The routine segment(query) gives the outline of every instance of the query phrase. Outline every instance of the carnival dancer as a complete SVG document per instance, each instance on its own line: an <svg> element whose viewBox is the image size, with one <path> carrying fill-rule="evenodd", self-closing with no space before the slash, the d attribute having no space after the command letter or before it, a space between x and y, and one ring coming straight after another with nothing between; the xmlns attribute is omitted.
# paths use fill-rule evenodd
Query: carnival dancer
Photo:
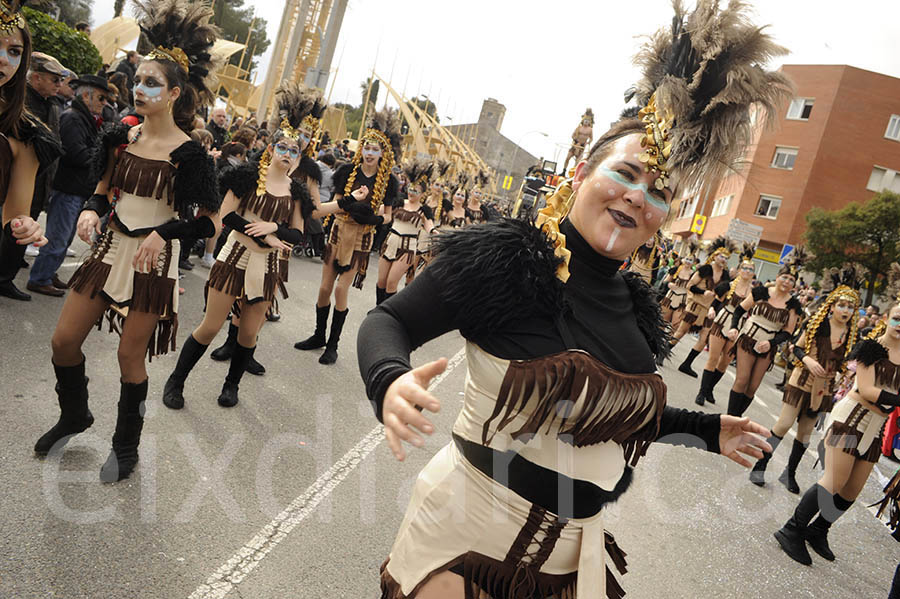
<svg viewBox="0 0 900 599"><path fill-rule="evenodd" d="M484 197L489 180L489 174L482 169L479 169L473 179L473 187L468 194L468 199L466 205L466 212L468 220L474 224L486 222L497 217L494 211L487 203L483 203Z"/></svg>
<svg viewBox="0 0 900 599"><path fill-rule="evenodd" d="M383 246L379 267L376 289L376 306L395 294L401 278L411 270L415 269L419 233L423 231L430 235L434 226L434 216L432 211L422 200L428 188L433 166L429 161L415 160L404 167L404 172L408 181L407 188L407 198L403 205L393 209L391 228Z"/></svg>
<svg viewBox="0 0 900 599"><path fill-rule="evenodd" d="M854 348L849 358L857 363L855 382L850 392L833 407L826 430L825 443L825 470L822 477L803 494L792 516L774 535L782 549L794 560L807 566L812 563L806 544L826 560L833 561L835 557L827 538L831 525L850 508L862 490L881 452L881 438L888 415L900 405L900 302L895 300L889 311L886 326L879 326Z"/></svg>
<svg viewBox="0 0 900 599"><path fill-rule="evenodd" d="M678 371L695 378L699 375L692 369L692 363L705 346L713 318L710 314L710 308L716 297L715 288L721 284L730 284L730 277L727 263L730 255L737 249L735 243L721 235L712 242L706 262L703 266L699 267L690 280L688 286L691 295L689 299L681 322L673 337L673 348L688 331L698 333L698 340L689 352L686 358L678 367Z"/></svg>
<svg viewBox="0 0 900 599"><path fill-rule="evenodd" d="M471 224L465 207L468 200L468 192L466 187L467 177L465 174L460 174L457 180L457 185L453 190L450 209L444 211L441 217L442 226L450 228L461 228Z"/></svg>
<svg viewBox="0 0 900 599"><path fill-rule="evenodd" d="M752 283L755 276L755 268L752 260L756 248L751 244L745 244L741 256L736 277L729 283L720 283L715 290L716 297L709 311L715 315L707 339L709 347L709 356L702 374L700 388L694 402L701 407L705 403L715 404L714 389L724 374L732 359L731 350L734 343L725 336L730 328L735 308L751 293Z"/></svg>
<svg viewBox="0 0 900 599"><path fill-rule="evenodd" d="M334 173L335 200L343 212L335 216L326 245L322 275L316 306L316 327L312 336L295 344L294 348L302 350L325 349L318 361L322 364L336 363L339 339L348 313L347 298L350 284L361 290L366 274L375 226L391 220L391 213L399 185L397 178L391 172L400 145L399 120L396 110L386 109L374 114L360 142L352 163L341 167ZM333 292L334 308L330 333L326 341L326 330ZM383 216L377 214L383 208Z"/></svg>
<svg viewBox="0 0 900 599"><path fill-rule="evenodd" d="M315 208L304 182L288 175L300 162L303 111L295 108L304 104L304 96L281 88L279 96L282 120L258 164L250 163L227 169L221 175L220 184L225 193L222 207L223 221L231 231L210 272L207 288L207 303L204 319L185 342L176 366L165 385L163 401L168 408L181 409L184 405L183 391L186 378L224 323L235 302L239 302L240 320L228 373L217 401L221 407L234 407L239 401L239 383L256 348L258 335L279 285L283 288L279 253L300 242L305 219Z"/></svg>
<svg viewBox="0 0 900 599"><path fill-rule="evenodd" d="M444 211L450 209L451 205L449 201L444 199L445 188L451 165L448 160L438 159L432 164L432 182L424 203L432 212L434 229L439 229ZM420 228L416 246L417 258L416 267L407 274L406 284L410 284L418 269L430 263L434 256L431 246L431 238L434 232Z"/></svg>
<svg viewBox="0 0 900 599"><path fill-rule="evenodd" d="M696 256L699 246L694 240L688 243L686 253L679 258L680 262L676 268L667 274L666 281L668 290L665 295L660 301L663 319L671 325L673 330L677 330L683 317L686 306L690 280L694 274L693 267L697 261Z"/></svg>
<svg viewBox="0 0 900 599"><path fill-rule="evenodd" d="M174 350L177 330L179 240L212 237L219 200L213 163L202 146L189 138L198 105L213 100L207 78L212 69L210 52L219 30L209 22L213 14L207 5L179 0L163 0L151 2L136 1L139 26L154 48L137 67L134 92L136 109L145 122L130 129L124 124L105 129L101 134L95 172L103 174L94 194L83 208L76 227L80 238L89 243L92 233L100 233L87 260L75 272L51 342L61 413L59 422L36 442L35 453L44 454L70 434L87 429L93 421L87 406L88 394L82 345L92 326L106 314L111 328L121 332L118 352L121 386L116 427L111 452L99 475L104 482L125 479L136 466L148 385L145 358ZM101 235L100 218L110 213L109 227Z"/></svg>
<svg viewBox="0 0 900 599"><path fill-rule="evenodd" d="M30 216L31 205L36 176L40 168L50 165L62 153L60 143L45 126L25 111L26 83L31 47L31 36L25 20L20 11L21 3L17 0L0 0L0 51L6 59L0 62L0 198L2 202L2 231L0 235L0 295L14 299L27 300L31 297L17 288L13 282L21 264L24 247L33 244L39 247L48 243L40 224Z"/></svg>
<svg viewBox="0 0 900 599"><path fill-rule="evenodd" d="M779 480L792 493L799 493L800 489L795 477L797 468L809 444L810 436L820 413L828 413L831 409L836 375L844 370L846 361L857 340L857 324L860 299L858 292L849 286L843 285L833 290L806 325L800 337L794 345L793 353L797 360L797 364L785 389L780 415L772 430L773 434L767 441L773 448L777 448L789 429L797 422L797 432L787 465ZM772 453L767 454L755 464L749 480L758 486L765 486L764 475Z"/></svg>
<svg viewBox="0 0 900 599"><path fill-rule="evenodd" d="M735 381L729 395L728 414L741 416L750 405L762 379L771 366L777 347L791 338L802 313L802 307L792 294L802 263L798 255L793 253L779 271L772 289L762 285L753 288L751 293L735 308L727 338L734 343L732 354L736 355L736 368Z"/></svg>
<svg viewBox="0 0 900 599"><path fill-rule="evenodd" d="M592 110L589 106L582 116L581 121L572 134L572 143L565 159L563 168L559 175L566 176L567 172L567 168L570 160L574 159L576 165L579 162L586 148L589 147L593 139L593 135L594 115Z"/></svg>
<svg viewBox="0 0 900 599"><path fill-rule="evenodd" d="M462 409L453 428L453 441L437 454L418 477L407 512L381 575L383 599L489 597L509 599L621 597L623 592L605 565L624 571L624 554L603 526L603 505L620 496L630 483L633 465L651 443L677 431L749 467L736 450L760 456L762 427L743 419L665 407L665 384L656 370L653 353L669 351L666 329L651 289L636 274L618 271L623 261L664 223L675 187L715 178L740 155L751 137L749 105L760 101L773 114L790 92L784 77L759 68L757 60L783 52L747 21L739 4L720 12L712 0L702 0L698 9L686 19L677 3L672 33L659 32L639 58L648 75L633 92L642 106L641 119L625 119L601 136L569 184L561 185L539 217L538 228L524 221L504 219L437 235L438 257L408 287L370 312L359 332L358 355L367 390L395 458L405 458L404 440L420 448L435 426L417 408L438 411L441 402L426 390L431 379L447 367L445 358L412 369L410 351L447 331L458 329L466 340L467 374ZM716 97L730 100L718 110L704 110ZM734 39L760 55L733 51ZM690 38L693 31L707 32L703 38Z"/></svg>
<svg viewBox="0 0 900 599"><path fill-rule="evenodd" d="M658 240L656 235L650 239L635 250L630 257L627 269L638 274L652 287L654 286L657 274L662 258L662 254Z"/></svg>

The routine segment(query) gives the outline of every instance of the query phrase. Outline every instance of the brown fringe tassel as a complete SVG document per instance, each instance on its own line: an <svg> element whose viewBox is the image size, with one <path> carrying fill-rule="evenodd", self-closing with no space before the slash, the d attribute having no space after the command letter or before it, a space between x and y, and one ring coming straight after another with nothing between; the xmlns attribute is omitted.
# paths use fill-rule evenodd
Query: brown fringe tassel
<svg viewBox="0 0 900 599"><path fill-rule="evenodd" d="M867 507L872 507L879 506L875 516L880 519L887 510L888 514L888 525L892 530L897 531L900 526L900 470L898 470L883 489L885 495L883 499Z"/></svg>
<svg viewBox="0 0 900 599"><path fill-rule="evenodd" d="M557 418L561 419L559 435L571 435L575 446L585 446L612 440L618 443L629 441L644 441L644 435L635 437L648 424L654 424L647 433L648 438L655 438L666 401L666 386L658 374L634 375L615 372L583 351L568 351L534 360L511 361L501 386L493 413L483 426L482 442L487 445L494 434L489 434L491 423L499 417L497 432L506 427L522 412L536 391L537 395L531 414L526 423L512 434L513 438L537 433L545 423L548 431ZM561 402L574 402L581 394L587 385L583 407L576 416L571 413L573 405Z"/></svg>
<svg viewBox="0 0 900 599"><path fill-rule="evenodd" d="M693 324L697 319L699 317L695 314L686 311L682 319L682 322L684 322L688 324Z"/></svg>
<svg viewBox="0 0 900 599"><path fill-rule="evenodd" d="M109 184L111 188L118 188L123 192L143 197L152 197L160 201L165 193L167 202L170 206L174 200L173 191L175 168L171 163L139 157L124 150L120 155Z"/></svg>
<svg viewBox="0 0 900 599"><path fill-rule="evenodd" d="M736 352L737 347L749 353L762 359L767 359L771 360L774 356L776 351L776 347L770 347L770 350L766 354L760 355L753 350L758 340L753 339L750 335L743 334L738 337L732 352Z"/></svg>
<svg viewBox="0 0 900 599"><path fill-rule="evenodd" d="M173 314L173 299L175 280L157 276L151 273L135 273L133 279L133 288L130 309L135 311L159 315L161 317L166 317Z"/></svg>
<svg viewBox="0 0 900 599"><path fill-rule="evenodd" d="M864 434L855 428L857 427L841 422L833 421L826 432L825 438L825 442L828 446L833 447L864 461L874 463L880 460L883 431L873 440L871 445L865 454L860 453L857 448ZM853 419L854 412L853 411L848 419ZM866 409L861 407L859 409Z"/></svg>
<svg viewBox="0 0 900 599"><path fill-rule="evenodd" d="M279 223L282 222L289 222L293 208L291 196L276 196L266 192L262 195L257 195L255 188L240 199L238 208L241 213L249 211L257 215L260 220Z"/></svg>
<svg viewBox="0 0 900 599"><path fill-rule="evenodd" d="M245 271L237 268L236 266L222 262L217 260L210 271L208 282L209 287L235 297L242 297L244 294L244 285Z"/></svg>
<svg viewBox="0 0 900 599"><path fill-rule="evenodd" d="M111 265L103 262L101 258L90 257L72 274L69 283L70 288L79 293L88 296L92 299L102 290L110 273Z"/></svg>
<svg viewBox="0 0 900 599"><path fill-rule="evenodd" d="M896 366L886 359L882 359L875 363L875 376L876 384L882 388L887 387L891 389L896 389L900 388L900 367Z"/></svg>
<svg viewBox="0 0 900 599"><path fill-rule="evenodd" d="M723 333L723 328L721 324L715 322L710 326L709 336L716 336L728 340L726 336Z"/></svg>
<svg viewBox="0 0 900 599"><path fill-rule="evenodd" d="M790 312L788 308L776 308L772 306L767 302L763 301L764 302L757 302L751 310L750 315L756 315L761 316L773 323L777 323L783 326L788 324Z"/></svg>
<svg viewBox="0 0 900 599"><path fill-rule="evenodd" d="M178 326L177 314L172 313L171 317L160 318L154 332L148 341L147 354L149 363L156 356L165 354L176 349L176 342ZM121 336L129 310L112 305L100 317L97 322L98 330L102 330L103 323L105 318L108 324L108 332L117 334Z"/></svg>
<svg viewBox="0 0 900 599"><path fill-rule="evenodd" d="M659 304L661 308L666 309L670 309L671 305L671 300L667 295L660 300Z"/></svg>
<svg viewBox="0 0 900 599"><path fill-rule="evenodd" d="M782 402L790 406L795 407L802 405L810 406L811 393L809 392L788 384L787 386L786 384Z"/></svg>
<svg viewBox="0 0 900 599"><path fill-rule="evenodd" d="M357 270L352 283L353 287L362 290L369 261L369 252L365 251L354 251L349 268L346 270Z"/></svg>
<svg viewBox="0 0 900 599"><path fill-rule="evenodd" d="M422 215L420 211L409 211L403 208L399 208L392 211L392 219L399 222L409 222L418 227L422 220Z"/></svg>

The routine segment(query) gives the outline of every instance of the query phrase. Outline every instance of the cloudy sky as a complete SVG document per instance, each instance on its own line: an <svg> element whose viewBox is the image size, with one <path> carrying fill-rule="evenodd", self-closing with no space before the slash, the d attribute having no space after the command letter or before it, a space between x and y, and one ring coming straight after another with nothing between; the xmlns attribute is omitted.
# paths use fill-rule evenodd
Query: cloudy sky
<svg viewBox="0 0 900 599"><path fill-rule="evenodd" d="M630 59L646 34L668 24L672 14L669 0L644 0L638 3L606 0L557 0L553 2L526 0L349 0L333 67L339 67L331 100L359 103L359 85L373 68L406 95L427 94L437 103L443 123L468 123L477 119L483 98L494 97L508 108L501 131L534 155L563 159L570 135L585 108L591 106L598 118L595 133L621 110L623 92L637 76ZM900 54L896 50L896 0L757 0L752 3L757 24L769 24L770 35L792 52L772 66L783 64L847 64L900 78ZM245 0L245 4L255 6L258 15L268 20L269 38L275 39L284 3L267 0ZM94 0L93 23L95 27L112 17L113 0Z"/></svg>

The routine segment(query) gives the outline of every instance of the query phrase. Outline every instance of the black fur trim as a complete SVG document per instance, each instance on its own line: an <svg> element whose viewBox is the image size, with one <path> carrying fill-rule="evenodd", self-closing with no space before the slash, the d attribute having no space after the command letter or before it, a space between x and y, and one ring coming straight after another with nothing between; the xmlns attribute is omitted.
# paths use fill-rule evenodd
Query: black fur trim
<svg viewBox="0 0 900 599"><path fill-rule="evenodd" d="M321 185L322 174L316 161L307 156L303 156L299 164L294 172L297 173L302 173L307 177L315 181L317 185Z"/></svg>
<svg viewBox="0 0 900 599"><path fill-rule="evenodd" d="M638 273L624 270L621 274L629 289L633 305L633 309L639 329L645 338L654 356L665 358L671 354L671 329L669 324L664 320L654 291L650 286Z"/></svg>
<svg viewBox="0 0 900 599"><path fill-rule="evenodd" d="M104 124L100 131L92 153L91 164L91 178L98 180L102 177L106 169L108 163L109 153L114 151L117 147L128 144L128 133L131 127L125 123L116 122Z"/></svg>
<svg viewBox="0 0 900 599"><path fill-rule="evenodd" d="M789 310L793 310L797 314L800 316L804 315L803 307L799 300L794 296L792 296L785 305Z"/></svg>
<svg viewBox="0 0 900 599"><path fill-rule="evenodd" d="M428 206L424 204L419 208L426 220L434 220L434 211Z"/></svg>
<svg viewBox="0 0 900 599"><path fill-rule="evenodd" d="M290 188L292 200L300 204L301 214L304 219L310 217L315 209L306 184L296 179L292 179Z"/></svg>
<svg viewBox="0 0 900 599"><path fill-rule="evenodd" d="M174 207L181 217L187 219L193 218L192 209L194 207L211 212L217 212L221 203L221 198L218 191L217 179L214 163L203 146L192 140L181 145L170 153L170 159L177 167L174 182Z"/></svg>
<svg viewBox="0 0 900 599"><path fill-rule="evenodd" d="M334 194L343 196L345 187L350 175L354 168L353 163L346 163L335 169L333 176Z"/></svg>
<svg viewBox="0 0 900 599"><path fill-rule="evenodd" d="M874 339L862 339L856 345L849 356L849 360L855 360L866 366L872 366L882 359L888 359L889 355L887 349Z"/></svg>
<svg viewBox="0 0 900 599"><path fill-rule="evenodd" d="M233 166L230 165L225 167L220 171L219 178L219 190L224 195L227 191L231 190L235 196L239 199L256 189L259 175L259 169L258 162L252 161Z"/></svg>
<svg viewBox="0 0 900 599"><path fill-rule="evenodd" d="M26 113L20 121L18 129L18 139L24 143L31 145L34 150L39 163L39 173L59 158L64 152L60 138L55 135L42 123Z"/></svg>
<svg viewBox="0 0 900 599"><path fill-rule="evenodd" d="M564 307L563 284L556 276L556 270L561 261L554 253L554 248L546 233L527 222L505 218L492 222L459 229L443 230L432 239L438 257L428 268L442 285L442 296L451 307L461 313L465 322L459 331L467 338L482 336L504 328L509 322L542 315L553 317Z"/></svg>
<svg viewBox="0 0 900 599"><path fill-rule="evenodd" d="M712 266L708 264L704 264L698 268L696 272L702 278L709 278L713 277L713 271Z"/></svg>
<svg viewBox="0 0 900 599"><path fill-rule="evenodd" d="M752 289L752 296L754 301L768 301L770 298L769 289L763 285L758 285Z"/></svg>
<svg viewBox="0 0 900 599"><path fill-rule="evenodd" d="M716 296L720 297L724 297L728 292L730 288L731 282L730 280L726 280L724 279L715 287L714 291Z"/></svg>

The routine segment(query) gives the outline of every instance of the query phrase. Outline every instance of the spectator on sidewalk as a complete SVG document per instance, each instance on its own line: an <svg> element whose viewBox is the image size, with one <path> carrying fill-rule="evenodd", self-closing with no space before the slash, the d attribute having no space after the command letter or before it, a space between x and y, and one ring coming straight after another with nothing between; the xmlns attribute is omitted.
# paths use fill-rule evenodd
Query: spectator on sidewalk
<svg viewBox="0 0 900 599"><path fill-rule="evenodd" d="M210 119L206 126L207 130L213 135L213 148L217 150L222 150L226 143L230 141L231 137L226 127L227 119L226 110L222 107L214 107L210 113Z"/></svg>
<svg viewBox="0 0 900 599"><path fill-rule="evenodd" d="M137 52L132 50L127 53L126 58L122 59L116 67L115 72L122 73L124 74L127 80L127 89L133 89L133 81L136 71L136 66L141 57Z"/></svg>

